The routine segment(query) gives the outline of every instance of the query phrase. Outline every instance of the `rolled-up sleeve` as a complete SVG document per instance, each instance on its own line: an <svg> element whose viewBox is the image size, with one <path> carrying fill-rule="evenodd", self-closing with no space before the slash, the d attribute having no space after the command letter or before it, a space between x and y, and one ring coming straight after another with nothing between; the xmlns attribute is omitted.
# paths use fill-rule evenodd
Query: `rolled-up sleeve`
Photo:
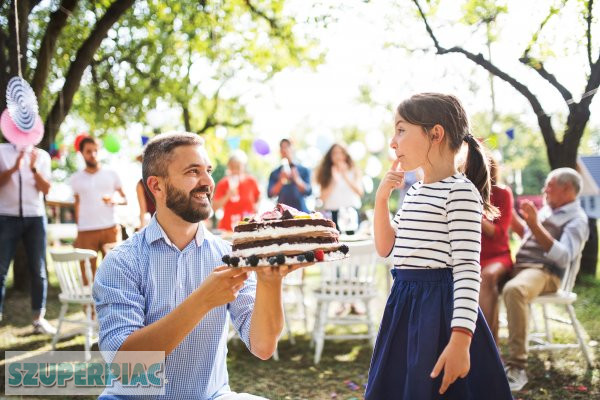
<svg viewBox="0 0 600 400"><path fill-rule="evenodd" d="M228 304L228 308L232 322L236 331L249 350L251 349L250 342L250 331L251 319L254 307L256 292L256 280L253 274L249 279L246 280L244 287L240 290L236 299L232 302Z"/></svg>
<svg viewBox="0 0 600 400"><path fill-rule="evenodd" d="M117 352L122 345L131 333L144 327L144 298L140 289L140 277L133 258L129 256L123 257L123 252L115 251L109 253L101 265L95 278L93 289L93 293L99 325L99 347L101 351Z"/></svg>
<svg viewBox="0 0 600 400"><path fill-rule="evenodd" d="M557 266L563 269L570 265L571 263L581 250L584 243L587 239L589 235L589 228L587 220L585 218L577 217L565 225L563 232L559 240L555 239L553 244L549 251L543 254Z"/></svg>

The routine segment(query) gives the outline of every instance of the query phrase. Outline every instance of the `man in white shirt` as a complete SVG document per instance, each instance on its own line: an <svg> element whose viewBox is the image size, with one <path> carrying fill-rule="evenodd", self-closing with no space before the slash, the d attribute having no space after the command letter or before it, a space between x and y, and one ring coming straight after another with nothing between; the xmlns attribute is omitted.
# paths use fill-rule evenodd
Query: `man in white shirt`
<svg viewBox="0 0 600 400"><path fill-rule="evenodd" d="M0 321L2 317L5 289L5 280L11 261L14 256L18 242L23 240L28 260L27 264L31 275L31 301L34 331L37 333L54 334L56 330L44 319L47 289L47 281L45 260L46 246L46 218L44 200L43 196L49 192L50 186L50 157L47 152L33 147L21 149L11 144L5 143L0 145Z"/></svg>
<svg viewBox="0 0 600 400"><path fill-rule="evenodd" d="M85 160L86 168L73 174L70 180L75 200L75 214L78 230L78 234L74 244L76 248L88 249L101 252L105 257L105 245L122 241L120 226L117 222L114 205L127 205L126 196L122 189L121 180L116 172L106 168L102 168L98 161L98 143L95 138L87 137L79 143L79 150ZM96 267L96 258L91 260L93 275L95 275ZM122 198L119 202L113 200L117 191Z"/></svg>

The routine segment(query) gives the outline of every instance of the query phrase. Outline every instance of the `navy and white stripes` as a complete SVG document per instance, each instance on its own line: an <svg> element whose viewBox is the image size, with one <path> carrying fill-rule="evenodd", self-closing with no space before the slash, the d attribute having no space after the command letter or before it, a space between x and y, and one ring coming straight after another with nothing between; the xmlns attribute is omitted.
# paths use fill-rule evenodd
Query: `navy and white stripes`
<svg viewBox="0 0 600 400"><path fill-rule="evenodd" d="M395 268L452 268L454 284L454 309L451 327L463 327L474 332L477 316L480 281L480 253L481 223L483 204L477 188L462 174L457 174L434 183L426 184L418 182L411 187L407 193L401 209L394 218L396 229L396 241L392 252Z"/></svg>

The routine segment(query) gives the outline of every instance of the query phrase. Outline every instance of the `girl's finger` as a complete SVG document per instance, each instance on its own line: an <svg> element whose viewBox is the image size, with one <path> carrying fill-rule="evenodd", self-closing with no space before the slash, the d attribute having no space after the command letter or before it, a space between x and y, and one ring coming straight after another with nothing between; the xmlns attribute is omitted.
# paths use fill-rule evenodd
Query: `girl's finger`
<svg viewBox="0 0 600 400"><path fill-rule="evenodd" d="M390 168L391 171L398 171L399 163L400 165L400 159L398 158L396 158L393 162Z"/></svg>
<svg viewBox="0 0 600 400"><path fill-rule="evenodd" d="M440 356L440 357L436 363L430 375L431 378L436 378L439 374L444 366L445 360L443 356Z"/></svg>

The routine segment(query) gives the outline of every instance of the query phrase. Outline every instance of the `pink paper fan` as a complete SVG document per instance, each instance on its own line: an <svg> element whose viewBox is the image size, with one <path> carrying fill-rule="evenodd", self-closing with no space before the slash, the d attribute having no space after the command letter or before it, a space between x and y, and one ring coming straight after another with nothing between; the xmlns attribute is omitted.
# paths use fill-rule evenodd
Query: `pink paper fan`
<svg viewBox="0 0 600 400"><path fill-rule="evenodd" d="M18 128L11 118L8 109L4 109L0 118L0 128L5 138L11 143L18 146L37 145L42 140L44 132L44 127L40 117L37 115L32 129L27 132Z"/></svg>

